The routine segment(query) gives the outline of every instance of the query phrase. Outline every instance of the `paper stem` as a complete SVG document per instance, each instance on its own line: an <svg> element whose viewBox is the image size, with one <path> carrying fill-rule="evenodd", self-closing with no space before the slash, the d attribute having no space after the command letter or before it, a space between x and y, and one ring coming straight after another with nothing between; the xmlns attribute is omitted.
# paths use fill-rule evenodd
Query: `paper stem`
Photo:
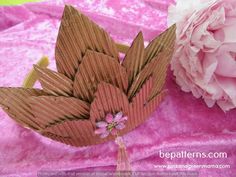
<svg viewBox="0 0 236 177"><path fill-rule="evenodd" d="M38 79L37 77L36 70L35 72L34 67L27 75L24 81L23 80L23 85L21 85L25 88L32 88L37 80ZM41 67L45 68L49 65L49 61L47 57L43 56L45 57L43 57L38 61L36 65L40 66Z"/></svg>

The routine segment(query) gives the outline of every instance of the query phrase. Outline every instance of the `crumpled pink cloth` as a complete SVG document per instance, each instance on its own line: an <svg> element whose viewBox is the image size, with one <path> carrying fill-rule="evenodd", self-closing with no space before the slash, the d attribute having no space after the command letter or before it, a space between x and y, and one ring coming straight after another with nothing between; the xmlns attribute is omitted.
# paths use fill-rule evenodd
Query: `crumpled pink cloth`
<svg viewBox="0 0 236 177"><path fill-rule="evenodd" d="M169 94L161 105L146 123L124 136L133 171L197 171L200 177L236 177L236 109L225 114L216 106L210 109L205 105L201 99L196 99L190 94L182 92L176 84L171 71L169 73L166 86ZM114 0L95 1L85 0L66 0L50 1L14 7L0 7L0 86L20 86L26 74L43 54L49 56L51 63L50 68L55 69L54 52L55 43L64 4L69 3L74 5L107 30L115 40L128 43L141 29L144 33L145 40L149 41L166 28L167 6L173 0L122 0L118 1ZM117 146L114 142L88 147L77 148L59 143L39 135L18 125L1 110L0 115L0 176L35 177L40 170L77 170L92 171L99 170L103 171L116 169ZM159 150L168 151L227 152L229 158L223 159L188 159L184 158L171 160L159 157ZM195 169L171 169L157 168L157 165L166 165L169 164L199 165L210 164L232 165L230 169L209 169L205 168Z"/></svg>

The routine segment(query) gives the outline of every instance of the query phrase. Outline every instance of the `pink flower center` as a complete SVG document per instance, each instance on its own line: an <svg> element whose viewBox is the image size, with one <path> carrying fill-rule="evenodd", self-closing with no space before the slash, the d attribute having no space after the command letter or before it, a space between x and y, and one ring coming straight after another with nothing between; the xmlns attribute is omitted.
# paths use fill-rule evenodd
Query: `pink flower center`
<svg viewBox="0 0 236 177"><path fill-rule="evenodd" d="M107 127L107 130L112 131L112 129L116 127L118 124L117 122L111 122L113 123L109 123Z"/></svg>

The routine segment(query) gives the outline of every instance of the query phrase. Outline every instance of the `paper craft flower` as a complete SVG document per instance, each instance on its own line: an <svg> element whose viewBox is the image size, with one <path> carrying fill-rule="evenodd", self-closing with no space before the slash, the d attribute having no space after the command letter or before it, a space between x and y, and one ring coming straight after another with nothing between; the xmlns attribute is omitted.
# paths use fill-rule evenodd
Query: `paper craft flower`
<svg viewBox="0 0 236 177"><path fill-rule="evenodd" d="M162 100L165 94L163 90L163 86L165 82L167 68L173 51L175 36L175 26L173 26L156 38L145 48L142 33L139 33L126 53L124 60L120 62L119 55L116 44L110 36L101 28L74 8L70 6L66 6L63 15L56 44L55 55L56 63L58 72L36 66L34 67L42 87L42 89L24 88L0 88L0 104L9 115L11 117L19 123L34 130L42 135L63 143L75 146L81 146L92 145L115 139L116 135L120 136L132 130L145 121L156 108Z"/></svg>
<svg viewBox="0 0 236 177"><path fill-rule="evenodd" d="M106 115L105 120L106 121L100 121L96 123L97 128L98 127L95 131L95 134L101 134L100 137L103 138L107 137L109 134L110 132L113 135L117 135L119 129L120 130L121 130L125 128L125 121L127 121L127 116L123 116L123 113L121 112L118 113L114 115L116 116L114 116L110 113Z"/></svg>
<svg viewBox="0 0 236 177"><path fill-rule="evenodd" d="M183 91L192 93L197 98L202 97L208 106L212 107L216 102L222 110L227 111L236 107L236 35L235 31L236 27L236 1L232 0L199 0L193 1L177 0L176 6L171 6L169 10L169 23L171 24L176 22L177 28L176 50L172 61L171 66L177 81Z"/></svg>

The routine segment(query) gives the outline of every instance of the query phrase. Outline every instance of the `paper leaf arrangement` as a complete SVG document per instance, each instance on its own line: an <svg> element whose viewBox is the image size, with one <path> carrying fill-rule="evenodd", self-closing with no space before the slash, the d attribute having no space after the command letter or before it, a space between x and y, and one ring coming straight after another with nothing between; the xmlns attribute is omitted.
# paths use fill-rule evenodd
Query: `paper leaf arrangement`
<svg viewBox="0 0 236 177"><path fill-rule="evenodd" d="M162 100L166 92L162 90L165 82L167 68L173 52L175 37L175 25L168 29L158 37L151 41L145 49L143 36L141 31L137 36L128 50L123 61L121 62L116 44L108 34L101 28L87 17L79 12L74 8L70 6L66 6L63 14L56 44L55 55L57 68L58 72L35 65L34 68L37 74L39 82L41 83L42 89L26 88L0 88L0 104L5 111L16 121L23 126L28 127L47 137L60 142L74 146L84 146L98 144L115 138L129 132L144 122L157 107Z"/></svg>

